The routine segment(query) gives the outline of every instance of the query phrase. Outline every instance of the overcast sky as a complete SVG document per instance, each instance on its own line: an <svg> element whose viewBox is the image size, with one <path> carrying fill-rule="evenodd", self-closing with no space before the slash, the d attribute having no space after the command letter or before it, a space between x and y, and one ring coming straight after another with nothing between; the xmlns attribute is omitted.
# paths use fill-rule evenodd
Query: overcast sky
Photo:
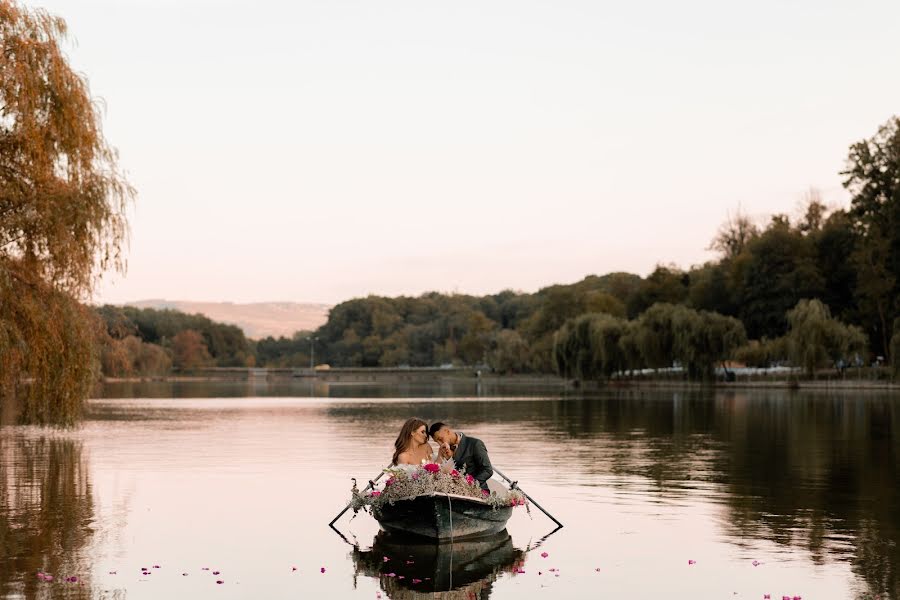
<svg viewBox="0 0 900 600"><path fill-rule="evenodd" d="M69 21L71 61L106 104L105 131L139 195L132 211L127 276L105 275L95 300L115 303L146 298L248 301L278 300L332 302L367 294L417 294L429 290L487 293L509 288L532 291L542 286L621 269L645 275L659 262L689 266L712 258L705 249L719 224L739 206L752 215L794 211L810 186L836 206L848 203L839 174L850 143L871 135L893 114L900 114L900 2L807 0L485 1L417 1L39 0L28 5L45 7Z"/></svg>

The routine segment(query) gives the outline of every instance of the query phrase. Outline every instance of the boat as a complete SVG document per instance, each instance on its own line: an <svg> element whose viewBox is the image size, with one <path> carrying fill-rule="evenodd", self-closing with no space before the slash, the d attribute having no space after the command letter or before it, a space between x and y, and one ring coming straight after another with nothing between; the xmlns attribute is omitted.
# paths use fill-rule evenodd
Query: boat
<svg viewBox="0 0 900 600"><path fill-rule="evenodd" d="M372 514L385 531L416 536L441 541L464 539L495 534L505 529L507 522L512 514L513 506L502 506L496 507L481 499L454 494L436 494L419 496L384 504Z"/></svg>
<svg viewBox="0 0 900 600"><path fill-rule="evenodd" d="M498 575L505 572L514 573L525 561L525 552L515 547L508 532L504 529L489 536L449 543L385 531L378 532L370 550L353 549L353 562L357 574L378 578L380 586L391 598L412 599L432 599L437 592L441 598L487 598Z"/></svg>

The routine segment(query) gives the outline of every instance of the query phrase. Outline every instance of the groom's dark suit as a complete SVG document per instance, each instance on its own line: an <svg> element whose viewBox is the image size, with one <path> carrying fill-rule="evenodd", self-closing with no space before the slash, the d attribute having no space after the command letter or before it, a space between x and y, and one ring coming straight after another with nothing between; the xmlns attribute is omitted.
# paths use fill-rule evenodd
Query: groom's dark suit
<svg viewBox="0 0 900 600"><path fill-rule="evenodd" d="M485 445L480 439L474 438L464 434L460 434L461 440L456 448L452 457L456 465L465 468L465 472L473 476L479 483L482 489L487 489L486 481L493 475L493 470Z"/></svg>

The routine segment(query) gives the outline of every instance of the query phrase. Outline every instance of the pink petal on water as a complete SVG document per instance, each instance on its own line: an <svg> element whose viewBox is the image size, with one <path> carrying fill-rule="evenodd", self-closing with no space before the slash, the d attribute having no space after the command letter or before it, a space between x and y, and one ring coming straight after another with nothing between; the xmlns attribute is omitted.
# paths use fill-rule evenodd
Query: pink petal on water
<svg viewBox="0 0 900 600"><path fill-rule="evenodd" d="M420 579L413 578L412 581L413 584L417 584L422 582L422 580Z"/></svg>
<svg viewBox="0 0 900 600"><path fill-rule="evenodd" d="M224 581L222 580L217 580L216 583L219 584L224 584Z"/></svg>
<svg viewBox="0 0 900 600"><path fill-rule="evenodd" d="M388 577L396 577L396 573L392 572L385 575Z"/></svg>
<svg viewBox="0 0 900 600"><path fill-rule="evenodd" d="M595 570L596 572L600 572L601 570L601 568L600 567L596 567Z"/></svg>
<svg viewBox="0 0 900 600"><path fill-rule="evenodd" d="M202 570L206 570L207 571L211 569L208 567L202 567Z"/></svg>
<svg viewBox="0 0 900 600"><path fill-rule="evenodd" d="M153 567L154 569L158 569L161 568L160 565L154 565Z"/></svg>
<svg viewBox="0 0 900 600"><path fill-rule="evenodd" d="M292 568L292 572L299 570L296 568L298 567L293 566Z"/></svg>
<svg viewBox="0 0 900 600"><path fill-rule="evenodd" d="M760 565L761 563L759 561L755 560L753 562L752 560L752 565L755 567Z"/></svg>
<svg viewBox="0 0 900 600"><path fill-rule="evenodd" d="M540 570L538 573L539 576L543 574L542 573Z"/></svg>
<svg viewBox="0 0 900 600"><path fill-rule="evenodd" d="M109 571L109 574L112 575L116 575L117 573L117 571Z"/></svg>
<svg viewBox="0 0 900 600"><path fill-rule="evenodd" d="M688 561L688 565L692 565L696 564L696 561L694 560L689 559Z"/></svg>
<svg viewBox="0 0 900 600"><path fill-rule="evenodd" d="M213 571L212 574L215 575L219 575L220 573L220 571Z"/></svg>
<svg viewBox="0 0 900 600"><path fill-rule="evenodd" d="M541 555L542 558L546 558L550 555L546 552L542 552Z"/></svg>
<svg viewBox="0 0 900 600"><path fill-rule="evenodd" d="M321 573L325 573L326 572L326 568L325 567L321 567L320 570Z"/></svg>
<svg viewBox="0 0 900 600"><path fill-rule="evenodd" d="M391 559L389 557L385 556L383 556L383 562L387 562Z"/></svg>

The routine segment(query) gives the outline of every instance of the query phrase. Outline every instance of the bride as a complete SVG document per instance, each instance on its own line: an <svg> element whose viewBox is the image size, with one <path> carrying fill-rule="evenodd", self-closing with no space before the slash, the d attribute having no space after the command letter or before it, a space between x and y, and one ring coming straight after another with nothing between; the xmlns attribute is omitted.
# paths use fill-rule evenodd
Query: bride
<svg viewBox="0 0 900 600"><path fill-rule="evenodd" d="M428 442L427 425L423 420L416 418L409 418L404 424L394 444L395 448L391 465L402 467L406 465L417 466L424 462L432 461L436 454Z"/></svg>

